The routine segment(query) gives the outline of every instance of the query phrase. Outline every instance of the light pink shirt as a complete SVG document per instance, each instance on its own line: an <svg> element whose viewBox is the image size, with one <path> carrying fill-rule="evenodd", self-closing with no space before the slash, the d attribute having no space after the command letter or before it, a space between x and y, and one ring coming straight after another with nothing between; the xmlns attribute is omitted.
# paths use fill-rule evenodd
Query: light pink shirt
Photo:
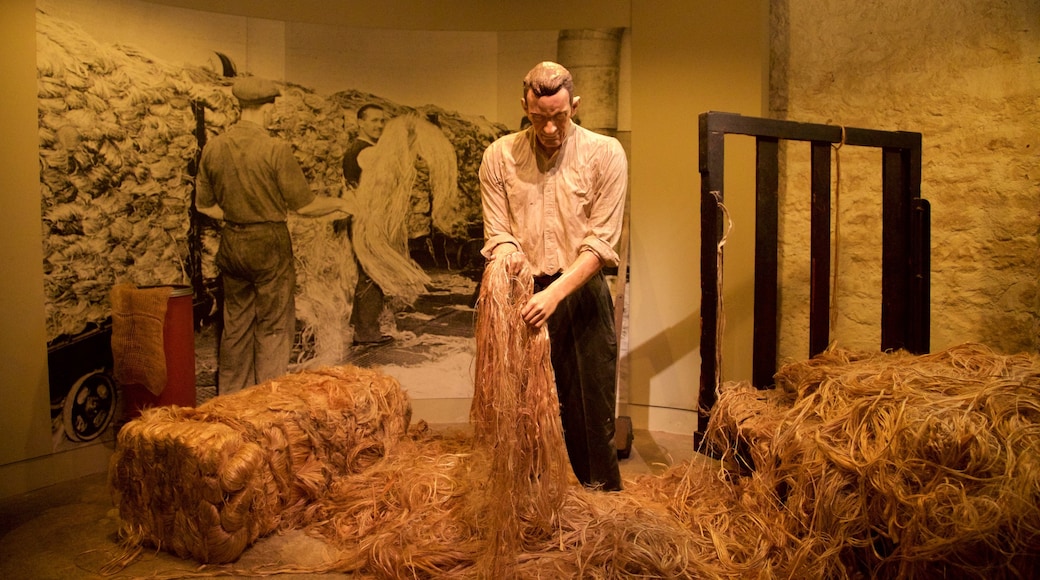
<svg viewBox="0 0 1040 580"><path fill-rule="evenodd" d="M597 255L604 265L617 266L619 258L615 248L620 238L627 184L627 160L623 148L615 138L602 135L573 124L557 153L548 160L535 143L535 132L531 129L501 137L485 150L479 173L482 197L485 241L482 254L489 259L496 246L509 242L523 250L536 275L551 275L566 269L582 251L590 251Z"/></svg>

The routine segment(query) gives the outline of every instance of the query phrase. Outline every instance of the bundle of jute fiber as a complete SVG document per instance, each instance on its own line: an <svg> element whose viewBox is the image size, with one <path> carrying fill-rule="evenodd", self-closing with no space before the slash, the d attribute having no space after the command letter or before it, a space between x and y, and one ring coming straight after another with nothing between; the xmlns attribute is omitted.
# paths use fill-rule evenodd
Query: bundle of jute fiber
<svg viewBox="0 0 1040 580"><path fill-rule="evenodd" d="M717 400L712 409L704 435L703 443L710 455L721 458L728 471L736 475L771 458L771 441L781 424L784 411L793 404L794 394L775 389L757 389L749 383L732 381L720 384Z"/></svg>
<svg viewBox="0 0 1040 580"><path fill-rule="evenodd" d="M551 535L567 484L568 466L559 413L559 404L551 361L548 331L544 326L533 327L523 320L521 310L533 295L533 276L526 262L517 276L511 274L504 260L490 260L485 269L477 306L475 383L470 415L477 444L487 447L491 463L486 498L492 516L486 565L488 574L499 577L511 568L521 541L519 524L522 518L527 524L526 535L538 530L545 536Z"/></svg>
<svg viewBox="0 0 1040 580"><path fill-rule="evenodd" d="M341 366L287 375L235 393L216 397L197 408L163 407L147 410L121 428L109 475L128 548L123 564L133 561L134 550L148 544L203 563L233 562L255 540L277 529L301 526L307 506L324 495L337 477L363 470L391 451L406 431L410 416L408 399L395 378L370 369Z"/></svg>
<svg viewBox="0 0 1040 580"><path fill-rule="evenodd" d="M408 254L408 222L416 176L415 160L421 155L430 171L431 182L436 188L434 199L442 197L454 199L458 197L456 157L451 145L437 127L413 114L397 117L388 122L379 142L364 152L364 168L358 188L354 192L359 210L352 224L354 248L360 264L387 295L412 305L430 282L430 277ZM429 146L434 141L440 146Z"/></svg>
<svg viewBox="0 0 1040 580"><path fill-rule="evenodd" d="M301 217L291 213L288 221L294 250L297 291L295 296L296 314L299 330L297 342L289 368L296 371L337 364L345 358L346 353L344 336L350 336L353 327L349 324L353 310L353 296L358 277L357 266L349 236L335 232L329 218Z"/></svg>
<svg viewBox="0 0 1040 580"><path fill-rule="evenodd" d="M368 578L489 578L486 559L492 540L488 531L502 519L493 512L510 510L509 504L489 505L487 499L493 462L488 446L478 443L468 432L438 433L413 429L411 436L368 470L343 476L307 511L314 530L322 535L338 550L338 558L324 565L250 570L222 569L227 573L349 573ZM551 535L526 511L516 515L519 542L515 553L500 567L503 577L530 578L716 578L726 576L728 568L720 563L714 543L739 541L722 538L723 531L699 521L681 522L669 507L672 490L679 482L678 475L661 481L650 475L644 481L627 482L624 493L599 493L575 484L564 489ZM709 470L702 470L703 477L725 486ZM735 571L730 578L748 577ZM723 511L720 501L713 509Z"/></svg>
<svg viewBox="0 0 1040 580"><path fill-rule="evenodd" d="M927 577L991 578L1034 577L1040 573L1040 360L1034 355L999 355L980 345L966 344L924 356L902 352L865 354L833 349L811 360L786 366L776 374L777 389L796 395L790 408L781 409L780 426L764 445L770 452L756 463L756 474L744 484L750 494L775 498L776 524L784 530L774 549L787 554L776 570L784 576L841 577L857 576L914 578Z"/></svg>
<svg viewBox="0 0 1040 580"><path fill-rule="evenodd" d="M326 537L339 552L336 560L318 567L281 569L280 572L305 573L352 573L379 578L428 578L466 576L475 577L475 563L484 550L487 506L480 498L480 491L487 482L489 462L484 450L474 447L471 435L461 432L434 434L421 421L407 438L370 468L338 478L327 494L307 510L312 531Z"/></svg>

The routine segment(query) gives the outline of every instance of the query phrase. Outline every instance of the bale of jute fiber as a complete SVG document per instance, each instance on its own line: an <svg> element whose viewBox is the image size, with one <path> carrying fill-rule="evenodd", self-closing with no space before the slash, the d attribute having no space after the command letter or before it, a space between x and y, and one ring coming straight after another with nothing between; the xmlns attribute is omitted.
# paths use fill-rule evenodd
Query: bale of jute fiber
<svg viewBox="0 0 1040 580"><path fill-rule="evenodd" d="M712 456L719 457L728 470L737 473L753 470L755 466L769 460L771 455L771 440L781 426L784 411L793 405L793 395L777 389L759 389L745 381L731 381L720 385L716 402L712 408L704 436L704 444L708 446Z"/></svg>
<svg viewBox="0 0 1040 580"><path fill-rule="evenodd" d="M236 560L253 541L277 529L297 527L304 521L306 508L323 495L337 478L364 470L393 449L406 432L410 418L409 402L396 379L376 371L346 365L287 375L232 394L218 396L194 409L174 406L149 409L121 428L109 472L110 485L123 523L123 534L128 547L150 545L202 563L226 563Z"/></svg>
<svg viewBox="0 0 1040 580"><path fill-rule="evenodd" d="M773 562L772 575L785 577L1024 578L1040 575L1040 356L1026 354L1004 355L978 344L962 344L933 354L861 353L834 348L807 361L786 365L776 373L776 393L760 395L789 403L757 410L774 414L755 420L774 427L756 431L765 439L749 443L757 453L755 474L740 483L746 494L773 499L775 512L760 511L780 531L772 551L785 556ZM721 409L731 408L727 396L748 398L744 389L720 389ZM750 435L752 431L731 430L731 442Z"/></svg>

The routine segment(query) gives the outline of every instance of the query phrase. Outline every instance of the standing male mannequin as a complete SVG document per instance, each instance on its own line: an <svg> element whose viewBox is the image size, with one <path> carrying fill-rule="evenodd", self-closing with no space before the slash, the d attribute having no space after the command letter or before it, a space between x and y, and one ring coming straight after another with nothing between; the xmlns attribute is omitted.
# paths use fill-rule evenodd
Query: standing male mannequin
<svg viewBox="0 0 1040 580"><path fill-rule="evenodd" d="M197 181L196 207L199 212L223 222L216 264L221 273L224 298L224 325L220 343L218 370L218 387L225 394L283 375L288 369L295 330L295 275L292 245L286 221L289 211L312 217L348 212L348 204L342 199L316 196L310 188L289 144L271 136L267 130L270 114L281 91L274 82L256 77L243 77L235 82L232 92L240 103L241 119L223 134L211 139L203 150Z"/></svg>
<svg viewBox="0 0 1040 580"><path fill-rule="evenodd" d="M368 274L358 261L358 281L356 286L352 313L350 321L354 328L353 343L357 345L385 344L393 340L391 336L382 334L379 319L383 309L385 297L383 291ZM377 143L383 132L386 121L385 110L377 104L365 104L357 110L357 118L359 131L358 135L348 148L343 159L343 174L347 185L352 188L357 188L360 183L363 163L358 161L367 149Z"/></svg>
<svg viewBox="0 0 1040 580"><path fill-rule="evenodd" d="M627 183L627 158L618 140L582 128L572 122L581 98L574 95L573 80L568 70L556 63L544 62L534 67L524 79L522 106L532 126L499 139L486 149L480 169L485 234L484 257L505 261L514 274L527 262L535 276L535 293L521 311L525 321L534 326L548 325L553 367L558 390L565 439L572 468L583 485L611 491L622 489L614 440L615 428L617 346L611 295L601 270L604 265L618 265L619 257L615 249L620 237Z"/></svg>

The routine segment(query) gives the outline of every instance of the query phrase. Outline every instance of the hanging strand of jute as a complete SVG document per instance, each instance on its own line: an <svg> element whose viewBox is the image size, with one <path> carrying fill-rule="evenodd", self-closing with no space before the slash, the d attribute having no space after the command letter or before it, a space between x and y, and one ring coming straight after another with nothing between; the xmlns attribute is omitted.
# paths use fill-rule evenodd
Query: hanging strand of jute
<svg viewBox="0 0 1040 580"><path fill-rule="evenodd" d="M832 284L830 298L830 330L833 334L836 327L838 308L837 297L839 274L839 262L841 238L840 233L840 204L841 182L841 161L840 150L846 141L846 132L845 127L841 125L841 143L832 144L835 162L835 177L836 181L834 195L834 237L832 265Z"/></svg>
<svg viewBox="0 0 1040 580"><path fill-rule="evenodd" d="M502 260L491 260L486 267L477 304L475 384L470 416L477 445L487 448L491 463L487 489L489 538L482 567L489 577L501 578L513 570L523 541L536 541L550 536L558 525L558 515L566 490L568 469L559 414L559 405L551 363L548 333L546 327L534 328L523 321L520 311L533 294L533 277L526 264L517 276L511 276Z"/></svg>
<svg viewBox="0 0 1040 580"><path fill-rule="evenodd" d="M725 328L725 315L723 285L724 286L723 250L734 225L727 208L722 201L720 191L711 191L711 195L715 198L717 206L722 212L727 224L726 231L717 243L716 254L716 269L717 273L716 282L717 309L716 316L716 341L721 343ZM716 362L715 366L714 387L717 392L722 383L722 350L721 345L717 343L715 356Z"/></svg>

